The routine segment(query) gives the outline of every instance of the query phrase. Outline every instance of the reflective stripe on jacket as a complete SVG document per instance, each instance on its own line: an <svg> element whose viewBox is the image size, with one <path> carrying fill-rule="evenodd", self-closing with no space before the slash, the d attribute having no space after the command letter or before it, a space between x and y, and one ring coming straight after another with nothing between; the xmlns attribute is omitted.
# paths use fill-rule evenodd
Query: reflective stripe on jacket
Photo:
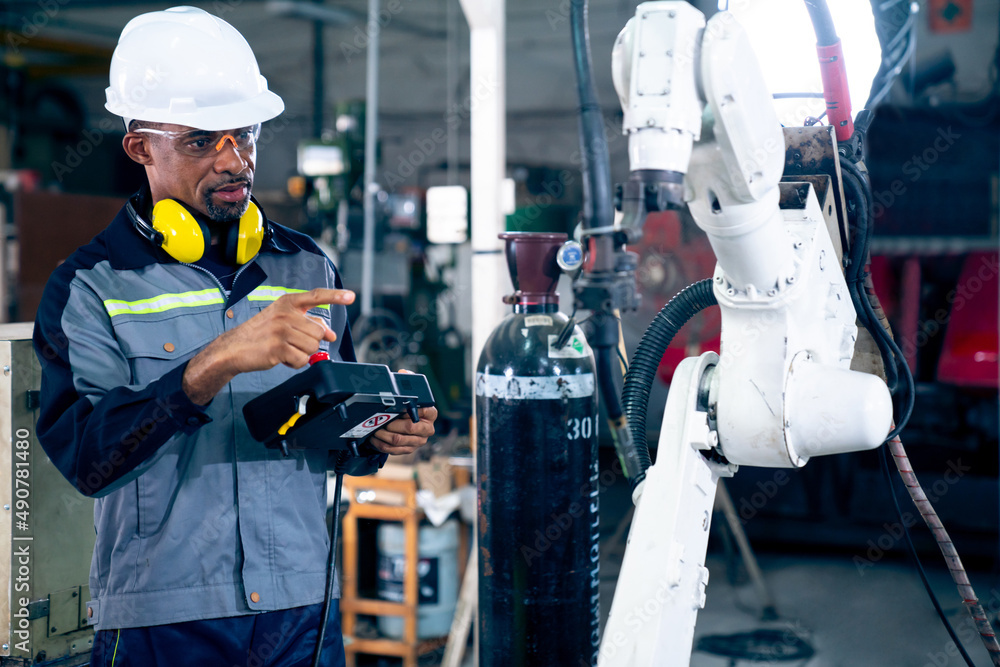
<svg viewBox="0 0 1000 667"><path fill-rule="evenodd" d="M48 456L68 480L85 495L97 497L95 512L96 543L90 575L92 622L99 629L135 627L246 614L313 604L323 599L328 541L326 522L326 453L295 451L287 458L251 439L242 416L243 404L298 372L281 365L268 371L239 374L205 408L192 403L180 387L187 361L218 336L246 321L285 293L319 287L342 287L334 266L308 237L271 223L273 234L256 259L241 268L228 297L210 272L172 260L134 231L124 210L91 243L75 252L50 278L35 322L34 345L42 365L41 405L37 435ZM355 361L344 306L311 309L310 314L323 317L337 336L337 343L321 343L333 360Z"/></svg>

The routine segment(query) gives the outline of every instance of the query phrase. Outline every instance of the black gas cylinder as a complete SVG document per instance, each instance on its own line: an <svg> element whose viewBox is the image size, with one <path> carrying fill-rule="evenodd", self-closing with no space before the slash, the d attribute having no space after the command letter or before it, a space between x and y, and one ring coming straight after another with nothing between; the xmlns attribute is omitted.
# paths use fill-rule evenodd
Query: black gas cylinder
<svg viewBox="0 0 1000 667"><path fill-rule="evenodd" d="M511 233L500 234L507 242L507 257L514 287L513 310L490 335L479 359L476 382L479 591L480 666L485 667L595 665L599 642L599 548L596 373L592 351L579 328L574 327L562 346L558 344L569 318L558 311L556 250L567 239L565 234Z"/></svg>

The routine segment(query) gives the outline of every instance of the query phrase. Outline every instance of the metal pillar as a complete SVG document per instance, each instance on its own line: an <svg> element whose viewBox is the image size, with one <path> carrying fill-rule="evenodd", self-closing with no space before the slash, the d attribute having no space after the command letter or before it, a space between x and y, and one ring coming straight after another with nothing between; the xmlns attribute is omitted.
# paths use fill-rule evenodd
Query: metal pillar
<svg viewBox="0 0 1000 667"><path fill-rule="evenodd" d="M374 181L377 156L378 109L379 57L380 31L378 27L379 0L368 0L368 15L369 39L366 64L365 158L364 163L364 190L363 213L364 228L362 261L361 312L363 317L371 314L373 306L375 247L374 241L375 229L375 199L380 186Z"/></svg>
<svg viewBox="0 0 1000 667"><path fill-rule="evenodd" d="M472 369L476 368L477 359L489 335L506 314L502 299L509 285L503 253L503 244L496 235L505 230L505 215L502 209L501 184L505 176L506 159L505 102L505 0L460 0L470 28L471 74L469 107L471 111L471 131L472 295Z"/></svg>

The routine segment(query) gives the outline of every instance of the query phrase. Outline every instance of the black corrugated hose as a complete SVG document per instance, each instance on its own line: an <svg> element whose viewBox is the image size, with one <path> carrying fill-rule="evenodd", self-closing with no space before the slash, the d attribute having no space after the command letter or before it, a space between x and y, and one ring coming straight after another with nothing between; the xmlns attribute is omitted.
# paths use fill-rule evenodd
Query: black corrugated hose
<svg viewBox="0 0 1000 667"><path fill-rule="evenodd" d="M700 311L717 304L711 279L706 279L688 286L672 298L659 312L647 328L633 357L626 375L622 396L625 411L638 454L642 472L630 481L633 490L645 477L645 472L651 464L646 432L646 414L650 391L658 366L669 344L684 324Z"/></svg>

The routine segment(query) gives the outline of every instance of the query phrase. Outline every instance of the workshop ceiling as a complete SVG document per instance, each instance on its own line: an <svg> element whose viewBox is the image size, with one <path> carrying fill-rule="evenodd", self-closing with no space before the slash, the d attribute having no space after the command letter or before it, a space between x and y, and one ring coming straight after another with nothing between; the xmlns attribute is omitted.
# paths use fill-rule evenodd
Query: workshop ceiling
<svg viewBox="0 0 1000 667"><path fill-rule="evenodd" d="M325 96L329 110L335 102L364 97L367 9L366 0L321 3L250 0L217 0L189 3L225 18L247 38L272 89L284 98L288 115L297 118L311 115L313 83L313 21L280 10L289 5L309 5L325 12L324 40L326 57ZM449 40L457 60L455 93L459 103L470 98L468 29L457 0L450 3L443 0L386 0L382 1L380 111L386 115L441 116L445 108ZM136 14L165 8L169 4L95 0L12 0L0 14L11 35L33 35L23 42L22 54L37 73L72 76L91 113L100 112L107 72L99 63L101 53L111 54L123 25ZM507 3L507 81L508 107L510 114L573 114L576 101L569 37L569 0L512 0ZM595 73L602 102L609 110L617 106L610 75L610 52L615 36L634 11L634 3L616 0L591 2L590 21Z"/></svg>
<svg viewBox="0 0 1000 667"><path fill-rule="evenodd" d="M241 31L256 52L262 71L275 91L285 99L288 115L306 126L313 109L313 21L305 17L319 13L325 16L325 98L327 111L337 102L364 97L368 0L214 0L189 3L223 17ZM0 29L7 63L24 63L30 76L69 77L91 114L102 113L107 59L125 22L138 14L165 8L173 3L130 2L123 0L8 0L0 4ZM382 0L381 20L376 28L381 36L380 109L388 121L439 119L445 111L448 53L456 58L454 98L459 104L475 98L475 85L470 94L468 29L457 0ZM507 104L509 119L515 123L537 116L549 119L573 117L576 99L569 35L569 0L509 0L506 4L507 30ZM924 49L949 50L955 54L960 76L983 76L989 55L996 45L997 0L979 0L971 31L962 36L927 34L924 7L917 22L921 29L917 61ZM610 52L616 35L634 11L636 3L628 0L590 0L590 35L598 94L608 115L618 114L610 73ZM710 14L718 3L714 0L699 0L693 3ZM966 87L973 88L981 82L970 81ZM778 8L780 0L768 0ZM11 43L20 47L12 54Z"/></svg>
<svg viewBox="0 0 1000 667"><path fill-rule="evenodd" d="M213 0L190 3L226 19L247 38L272 89L285 100L286 112L271 125L285 129L280 142L276 142L260 175L268 187L281 187L294 168L296 143L313 135L314 21L306 16L319 12L328 19L324 24L323 128L335 126L335 104L365 98L368 0ZM459 164L467 162L470 149L468 110L477 101L477 82L470 82L469 31L458 0L381 0L379 113L380 163L391 170L425 138L450 125L448 99L458 105L462 121L456 137ZM104 93L110 56L123 26L135 15L168 7L172 2L151 3L114 0L0 0L0 48L6 64L24 72L29 82L58 97L57 102L78 98L83 124L108 130ZM506 9L507 162L577 168L579 163L576 79L573 70L569 24L570 0L507 0ZM957 71L950 80L919 100L897 95L896 104L931 107L939 102L976 102L995 89L995 70L990 63L996 50L1000 0L976 0L975 18L964 32L935 32L928 28L931 10L925 2L917 19L916 64L948 53ZM619 132L621 113L611 79L611 51L616 35L635 11L635 0L589 0L590 38L596 87L608 124L612 166L618 174L627 169L625 144ZM61 126L57 115L31 111L21 122ZM748 0L771 4L776 11L801 0ZM718 0L697 0L694 4L707 13L713 13ZM443 148L432 156L436 165L444 159ZM56 111L73 105L52 103Z"/></svg>

